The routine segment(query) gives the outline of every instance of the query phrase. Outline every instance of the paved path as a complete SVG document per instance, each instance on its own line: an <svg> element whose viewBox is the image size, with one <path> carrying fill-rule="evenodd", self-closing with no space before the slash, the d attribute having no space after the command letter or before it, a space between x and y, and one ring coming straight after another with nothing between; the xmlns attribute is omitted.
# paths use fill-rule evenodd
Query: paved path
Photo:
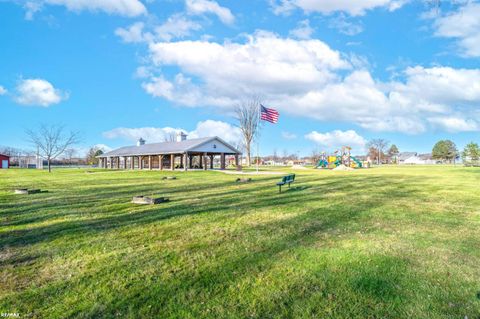
<svg viewBox="0 0 480 319"><path fill-rule="evenodd" d="M287 174L287 172L266 171L258 171L260 172L252 171L241 171L223 170L214 170L220 172L227 174L236 175L278 175Z"/></svg>

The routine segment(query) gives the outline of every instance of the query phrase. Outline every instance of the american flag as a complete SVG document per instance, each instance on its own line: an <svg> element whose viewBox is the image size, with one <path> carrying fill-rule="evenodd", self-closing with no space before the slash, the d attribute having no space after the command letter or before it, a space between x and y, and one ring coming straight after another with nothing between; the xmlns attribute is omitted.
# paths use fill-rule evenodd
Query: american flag
<svg viewBox="0 0 480 319"><path fill-rule="evenodd" d="M278 122L279 114L275 109L267 108L262 105L260 105L261 111L261 120L267 121L271 123L276 123Z"/></svg>

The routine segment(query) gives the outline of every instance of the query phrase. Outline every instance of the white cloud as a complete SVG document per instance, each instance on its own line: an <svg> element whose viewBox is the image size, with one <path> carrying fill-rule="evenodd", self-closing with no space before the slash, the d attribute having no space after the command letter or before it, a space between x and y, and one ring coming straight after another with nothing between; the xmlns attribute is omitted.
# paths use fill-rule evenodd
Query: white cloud
<svg viewBox="0 0 480 319"><path fill-rule="evenodd" d="M306 39L310 39L312 34L314 33L315 29L310 26L310 24L309 20L302 20L304 21L300 21L297 27L289 32L290 36L292 36L296 38L306 40Z"/></svg>
<svg viewBox="0 0 480 319"><path fill-rule="evenodd" d="M164 127L164 128L151 127L131 128L119 127L103 133L103 137L110 139L115 139L119 138L127 140L131 142L135 142L141 138L145 139L149 143L162 142L168 139L169 135L173 133L174 134L183 130L179 128Z"/></svg>
<svg viewBox="0 0 480 319"><path fill-rule="evenodd" d="M408 81L404 84L398 83L393 84L393 89L402 95L415 99L420 108L424 108L431 111L444 111L448 109L447 104L453 105L454 104L471 102L476 103L480 103L480 69L456 69L449 67L438 67L426 68L419 66L415 67L409 67L404 71Z"/></svg>
<svg viewBox="0 0 480 319"><path fill-rule="evenodd" d="M239 141L241 140L241 133L239 128L231 125L231 124L222 121L206 120L197 123L196 129L188 133L191 138L200 137L204 137L217 136L228 142L229 142L235 145Z"/></svg>
<svg viewBox="0 0 480 319"><path fill-rule="evenodd" d="M152 72L148 66L138 66L134 74L135 77L137 78L144 79L149 77L153 77L153 73Z"/></svg>
<svg viewBox="0 0 480 319"><path fill-rule="evenodd" d="M343 146L350 146L354 150L358 152L363 152L367 141L361 136L353 130L342 131L340 130L336 130L324 133L320 133L316 131L313 131L305 135L305 138L314 142L330 151L334 150Z"/></svg>
<svg viewBox="0 0 480 319"><path fill-rule="evenodd" d="M228 8L220 6L216 1L204 0L186 0L186 4L187 12L191 14L198 15L209 13L216 15L223 23L228 24L233 24L235 20L234 16Z"/></svg>
<svg viewBox="0 0 480 319"><path fill-rule="evenodd" d="M104 152L108 152L112 150L113 149L109 146L105 144L97 144L92 147L94 147L99 149L103 151Z"/></svg>
<svg viewBox="0 0 480 319"><path fill-rule="evenodd" d="M283 132L281 134L284 139L288 140L292 140L297 138L297 135L296 134L285 131L281 131Z"/></svg>
<svg viewBox="0 0 480 319"><path fill-rule="evenodd" d="M47 107L53 104L57 104L63 100L67 99L69 95L55 88L50 82L42 79L26 79L20 81L16 88L16 94L15 101L20 104L25 105L40 106Z"/></svg>
<svg viewBox="0 0 480 319"><path fill-rule="evenodd" d="M144 83L143 86L146 92L156 97L162 97L167 99L168 100L173 100L174 98L173 89L174 91L174 85L170 82L166 80L162 77L153 77L149 83Z"/></svg>
<svg viewBox="0 0 480 319"><path fill-rule="evenodd" d="M465 119L461 117L434 117L427 120L434 124L438 127L446 131L451 132L459 132L478 131L480 127L480 122L470 119Z"/></svg>
<svg viewBox="0 0 480 319"><path fill-rule="evenodd" d="M227 71L239 71L243 73L257 70L263 66L268 76L277 78L282 74L289 83L294 82L303 77L310 79L314 78L318 80L328 72L333 69L347 68L350 66L348 62L342 59L339 52L332 49L321 40L306 40L298 41L291 39L283 39L270 32L259 31L252 36L248 36L246 44L227 42L222 45L217 43L204 41L181 41L173 43L154 43L149 46L153 62L157 65L164 65L179 64L195 73L203 75L206 71L210 72L215 63L219 62L223 64L227 62L232 64ZM239 75L246 76L252 81L252 73ZM216 74L223 73L223 70L217 70ZM292 75L296 79L289 80ZM286 70L287 74L283 74Z"/></svg>
<svg viewBox="0 0 480 319"><path fill-rule="evenodd" d="M350 36L353 36L362 32L363 32L363 27L362 25L353 23L347 20L347 18L343 13L331 19L330 20L329 27L337 29L339 32Z"/></svg>
<svg viewBox="0 0 480 319"><path fill-rule="evenodd" d="M225 103L235 102L236 98L258 92L263 94L280 95L305 91L326 83L336 77L333 70L350 68L349 63L340 57L340 53L331 49L324 43L318 40L308 40L298 41L291 39L282 39L273 34L265 32L258 32L253 36L249 36L246 43L242 44L229 42L222 44L204 41L159 42L150 44L150 55L154 66L158 68L170 66L177 66L182 70L173 81L162 78L153 78L151 83L144 84L144 88L153 95L166 97L175 101L186 100L182 96L182 92L194 98L188 104L198 104L215 101L215 105L221 106ZM191 77L199 78L206 85L200 88L192 81ZM182 86L186 89L178 91ZM175 90L179 93L174 94Z"/></svg>
<svg viewBox="0 0 480 319"><path fill-rule="evenodd" d="M184 16L180 14L175 14L169 18L165 23L161 25L156 27L155 30L157 37L162 40L169 41L175 38L182 38L190 35L192 31L200 30L202 26L198 23L188 19Z"/></svg>
<svg viewBox="0 0 480 319"><path fill-rule="evenodd" d="M435 36L457 39L457 44L461 54L470 57L480 57L480 3L472 2L469 1L467 4L461 7L456 11L445 16L436 19L434 25L436 29Z"/></svg>
<svg viewBox="0 0 480 319"><path fill-rule="evenodd" d="M206 96L202 93L201 89L192 83L190 78L186 78L183 74L180 73L175 76L175 79L171 82L162 76L154 77L150 78L150 81L142 84L142 85L146 92L156 97L161 97L180 105L193 107L198 106L199 101L202 101L202 105L211 105L220 106L231 105L234 101L227 98Z"/></svg>
<svg viewBox="0 0 480 319"><path fill-rule="evenodd" d="M322 120L342 120L348 122L353 122L367 129L377 131L399 131L411 134L421 133L426 130L429 123L424 120L428 117L433 117L449 115L461 109L466 117L473 116L474 105L480 104L480 70L456 69L445 67L437 67L431 68L415 67L406 69L404 73L405 81L384 83L375 81L367 71L355 71L348 75L341 81L307 93L298 100L288 101L297 112L307 112ZM306 110L307 105L315 106ZM434 125L439 122L429 122Z"/></svg>
<svg viewBox="0 0 480 319"><path fill-rule="evenodd" d="M240 129L231 125L231 124L220 121L207 120L198 122L195 129L191 131L182 128L162 127L164 128L154 127L128 128L120 127L103 133L103 137L110 139L122 138L131 142L135 142L140 138L145 139L147 143L162 142L166 140L171 134L175 134L179 132L185 132L188 134L188 138L193 138L217 136L230 143L237 144L241 137Z"/></svg>
<svg viewBox="0 0 480 319"><path fill-rule="evenodd" d="M3 95L4 95L8 92L7 89L6 89L2 86L0 84L0 96Z"/></svg>
<svg viewBox="0 0 480 319"><path fill-rule="evenodd" d="M148 67L150 73L144 81L143 86L148 93L188 107L198 107L205 106L223 108L226 113L240 100L255 94L261 94L263 99L286 114L312 118L323 121L345 121L373 131L398 131L410 134L422 133L432 127L445 128L440 122L426 119L461 114L466 120L480 117L475 111L480 102L480 69L456 69L448 67L435 67L427 68L420 66L406 68L394 81L381 81L374 79L366 68L369 63L354 55L340 54L318 39L304 40L281 38L273 33L258 31L243 42L232 42L218 43L201 40L151 43L149 47L151 61ZM171 77L162 72L171 68L177 73ZM473 127L462 125L458 130L469 129Z"/></svg>
<svg viewBox="0 0 480 319"><path fill-rule="evenodd" d="M191 35L192 31L200 30L203 27L198 23L189 19L181 14L174 14L166 20L163 24L153 27L153 31L145 31L145 24L142 22L137 22L126 28L118 28L114 31L117 36L121 37L124 42L129 43L139 43L143 42L148 43L155 41L170 41L174 39L184 38Z"/></svg>
<svg viewBox="0 0 480 319"><path fill-rule="evenodd" d="M68 10L78 12L86 10L95 12L102 11L109 14L132 17L143 15L147 13L146 7L138 0L33 0L27 1L24 6L26 10L26 19L32 19L35 13L41 10L42 7L46 5L56 5L65 6Z"/></svg>
<svg viewBox="0 0 480 319"><path fill-rule="evenodd" d="M200 87L192 84L191 79L184 76L184 75L180 73L175 76L173 81L166 80L163 76L152 76L148 82L144 82L142 85L145 91L155 97L161 97L171 101L176 104L190 107L207 106L212 106L228 108L238 101L233 98L225 96L217 96L205 94Z"/></svg>
<svg viewBox="0 0 480 319"><path fill-rule="evenodd" d="M318 12L324 14L330 14L336 12L345 12L353 16L364 15L367 10L371 10L377 8L385 8L390 11L396 10L403 6L409 0L360 0L356 1L348 0L320 0L322 1L314 0L269 0L276 14L282 14L290 12L296 8L299 8L308 13L313 12Z"/></svg>
<svg viewBox="0 0 480 319"><path fill-rule="evenodd" d="M144 23L142 22L138 22L131 25L127 28L118 28L115 30L115 34L120 37L121 37L124 42L129 43L136 43L143 42L148 40L148 36L146 36L143 32L144 27Z"/></svg>
<svg viewBox="0 0 480 319"><path fill-rule="evenodd" d="M24 4L25 14L25 19L28 20L32 20L35 14L36 13L42 9L42 5L40 2L28 1Z"/></svg>

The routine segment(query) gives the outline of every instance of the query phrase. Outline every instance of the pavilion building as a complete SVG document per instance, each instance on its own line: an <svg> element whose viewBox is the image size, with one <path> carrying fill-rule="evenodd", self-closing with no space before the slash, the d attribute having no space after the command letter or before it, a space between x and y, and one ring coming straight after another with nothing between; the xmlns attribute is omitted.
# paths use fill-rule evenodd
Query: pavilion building
<svg viewBox="0 0 480 319"><path fill-rule="evenodd" d="M99 162L99 167L103 168L118 169L157 169L162 170L167 169L171 170L180 169L186 170L191 169L214 169L214 163L219 161L219 167L222 171L226 166L226 156L234 157L235 165L238 166L241 153L235 148L218 137L210 137L191 139L187 139L187 135L183 133L178 133L176 141L170 142L157 143L147 144L141 137L135 146L127 146L116 149L98 156Z"/></svg>

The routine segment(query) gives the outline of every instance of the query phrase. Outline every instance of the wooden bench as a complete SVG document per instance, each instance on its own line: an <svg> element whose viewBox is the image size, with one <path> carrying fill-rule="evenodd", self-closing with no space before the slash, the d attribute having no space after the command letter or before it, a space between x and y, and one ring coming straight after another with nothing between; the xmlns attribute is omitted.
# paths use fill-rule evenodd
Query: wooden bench
<svg viewBox="0 0 480 319"><path fill-rule="evenodd" d="M289 188L291 186L289 185L295 181L295 174L290 174L288 175L283 177L281 181L277 183L277 186L279 186L279 193L281 193L281 187L287 183Z"/></svg>

